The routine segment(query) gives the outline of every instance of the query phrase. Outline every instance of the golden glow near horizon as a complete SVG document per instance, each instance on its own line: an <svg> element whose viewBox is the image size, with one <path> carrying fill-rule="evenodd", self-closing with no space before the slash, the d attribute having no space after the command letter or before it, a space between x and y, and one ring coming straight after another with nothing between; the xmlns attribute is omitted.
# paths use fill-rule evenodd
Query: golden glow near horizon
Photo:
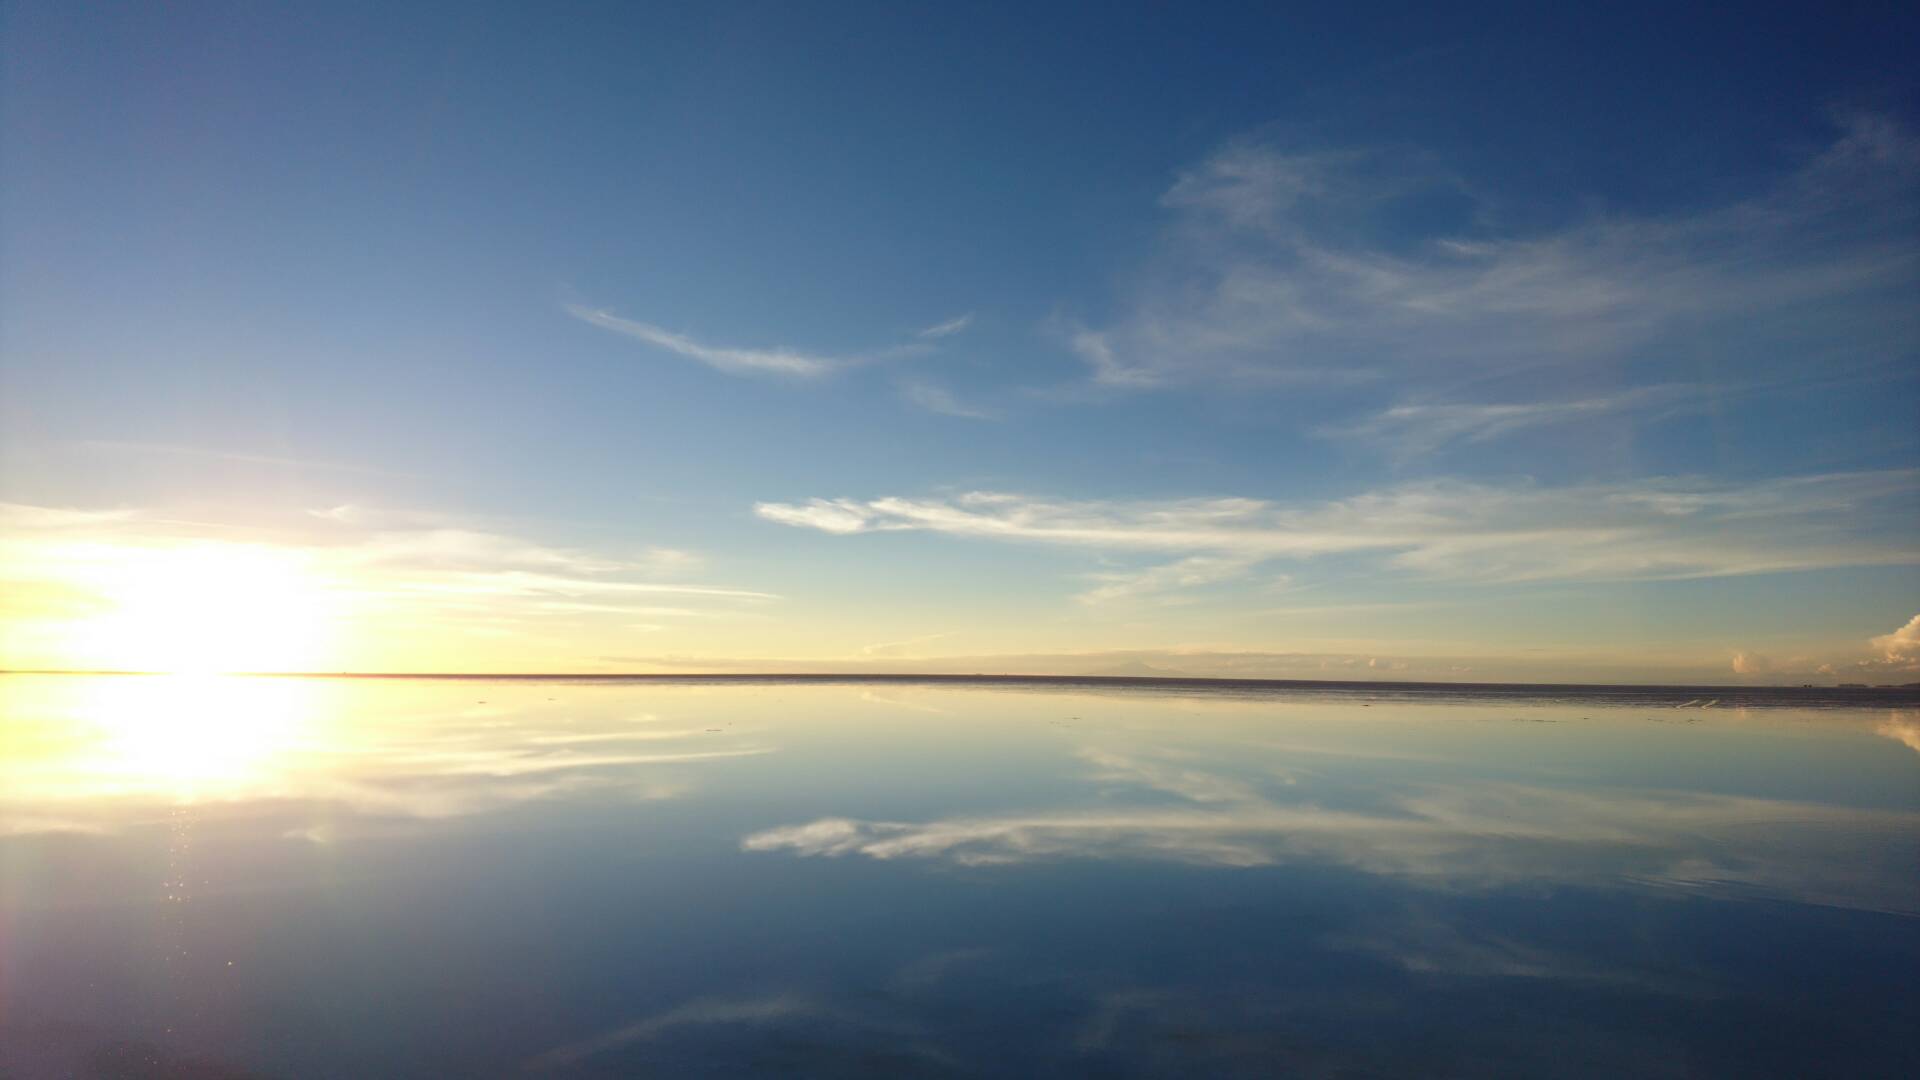
<svg viewBox="0 0 1920 1080"><path fill-rule="evenodd" d="M317 670L326 667L332 653L332 623L338 601L298 552L255 545L220 544L161 549L115 549L111 558L94 562L95 588L108 604L105 610L74 620L64 628L64 652L84 666L105 669L191 674L232 672Z"/></svg>
<svg viewBox="0 0 1920 1080"><path fill-rule="evenodd" d="M180 673L597 670L619 663L596 656L656 649L670 629L677 648L737 649L759 644L735 635L744 628L763 629L761 609L779 598L762 592L685 581L685 558L651 549L625 559L542 545L513 536L436 523L370 522L317 512L244 526L135 513L52 510L0 504L0 669Z"/></svg>
<svg viewBox="0 0 1920 1080"><path fill-rule="evenodd" d="M699 555L675 550L566 547L441 518L340 510L245 514L206 512L79 511L0 504L0 669L180 673L315 672L924 671L1029 674L1152 673L1238 677L1641 682L1902 680L1914 661L1911 631L1863 624L1861 638L1787 641L1768 659L1718 642L1633 641L1632 609L1594 607L1612 619L1568 623L1565 639L1519 638L1482 612L1435 603L1300 606L1252 622L1226 602L1115 608L1062 596L1006 599L960 576L929 575L924 595L779 590L774 570L749 578L703 574Z"/></svg>

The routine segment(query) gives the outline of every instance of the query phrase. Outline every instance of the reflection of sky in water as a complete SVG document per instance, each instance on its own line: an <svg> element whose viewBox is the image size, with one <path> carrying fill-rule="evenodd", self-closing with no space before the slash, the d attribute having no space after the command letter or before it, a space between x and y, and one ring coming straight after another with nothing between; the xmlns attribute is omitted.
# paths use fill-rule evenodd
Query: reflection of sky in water
<svg viewBox="0 0 1920 1080"><path fill-rule="evenodd" d="M182 1075L700 1074L1267 1074L1894 1075L1913 1072L1920 994L1920 725L1911 711L1700 710L1565 703L1227 697L884 686L5 677L0 698L0 1075L71 1075L159 1062Z"/></svg>

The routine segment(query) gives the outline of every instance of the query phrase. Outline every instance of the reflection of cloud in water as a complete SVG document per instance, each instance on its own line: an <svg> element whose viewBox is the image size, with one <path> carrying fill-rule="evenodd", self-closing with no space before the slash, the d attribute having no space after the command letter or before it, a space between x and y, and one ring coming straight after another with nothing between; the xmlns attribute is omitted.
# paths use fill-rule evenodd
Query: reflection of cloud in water
<svg viewBox="0 0 1920 1080"><path fill-rule="evenodd" d="M428 776L480 776L506 778L555 771L568 771L609 767L676 763L758 755L770 752L769 747L751 747L724 750L634 754L591 754L568 752L535 752L514 740L515 746L459 754L404 757L399 761L417 767Z"/></svg>
<svg viewBox="0 0 1920 1080"><path fill-rule="evenodd" d="M1476 978L1560 979L1585 982L1630 983L1643 989L1650 988L1646 974L1621 967L1609 967L1600 959L1576 955L1531 944L1502 933L1471 929L1458 922L1415 910L1395 918L1371 921L1359 929L1330 937L1328 946L1377 956L1411 973Z"/></svg>
<svg viewBox="0 0 1920 1080"><path fill-rule="evenodd" d="M698 999L545 1052L525 1062L526 1072L568 1071L592 1059L612 1056L700 1028L722 1028L717 1044L700 1057L713 1064L708 1055L717 1050L721 1058L756 1058L751 1033L797 1029L779 1050L787 1065L833 1065L832 1074L839 1074L847 1064L889 1059L902 1064L951 1068L954 1059L920 1039L919 1025L872 1008L838 1003L822 997L793 994ZM754 1071L770 1071L768 1060L759 1060Z"/></svg>
<svg viewBox="0 0 1920 1080"><path fill-rule="evenodd" d="M1091 778L1105 782L1142 785L1199 804L1256 802L1259 797L1254 787L1244 782L1199 769L1142 759L1137 757L1088 748L1080 751L1080 757L1101 769ZM1282 782L1290 784L1296 782L1290 774L1275 774Z"/></svg>
<svg viewBox="0 0 1920 1080"><path fill-rule="evenodd" d="M922 703L884 695L866 689L860 695L860 700L870 703L920 712L942 715L952 715L950 710Z"/></svg>
<svg viewBox="0 0 1920 1080"><path fill-rule="evenodd" d="M1876 733L1899 742L1920 753L1920 722L1908 719L1891 718L1879 724L1875 729Z"/></svg>
<svg viewBox="0 0 1920 1080"><path fill-rule="evenodd" d="M826 1076L980 1076L1005 1072L1017 1060L1023 1073L1069 1076L1308 1076L1477 1074L1433 1064L1520 1059L1523 1075L1548 1073L1573 1042L1583 1067L1556 1070L1594 1076L1647 1073L1647 1066L1672 1059L1671 1035L1626 1036L1606 1019L1567 1009L1568 995L1550 990L1509 997L1497 980L1567 978L1577 990L1615 1006L1648 988L1629 972L1602 972L1543 949L1471 940L1438 946L1403 928L1389 928L1381 947L1424 951L1405 970L1417 978L1441 973L1449 982L1422 985L1422 1006L1466 1021L1439 1026L1412 1046L1380 987L1321 968L1319 978L1287 978L1281 969L1231 983L1192 977L1136 982L1111 969L1036 955L1000 955L991 949L955 949L908 961L892 976L778 994L701 997L547 1050L523 1064L527 1071L572 1074L802 1074ZM1363 942L1332 942L1333 954L1304 941L1277 964L1372 950ZM1661 1010L1684 1009L1712 989L1677 986L1661 997ZM962 981L944 978L955 962L967 971ZM1476 987L1461 986L1454 976L1485 977Z"/></svg>
<svg viewBox="0 0 1920 1080"><path fill-rule="evenodd" d="M1920 815L1736 796L1621 789L1566 790L1511 783L1409 785L1372 809L1334 809L1301 801L1279 801L1231 778L1091 751L1082 755L1102 768L1097 780L1126 780L1184 799L1189 805L1149 805L958 817L922 822L828 818L755 832L742 840L744 851L786 851L805 856L936 859L977 866L1050 858L1157 859L1220 867L1253 867L1321 860L1446 888L1484 888L1534 881L1627 884L1729 893L1751 892L1831 905L1906 912L1920 911L1911 869L1920 839Z"/></svg>
<svg viewBox="0 0 1920 1080"><path fill-rule="evenodd" d="M543 1053L528 1063L529 1068L536 1070L569 1065L618 1047L659 1037L673 1029L690 1025L756 1023L821 1012L823 1007L811 999L795 995L778 995L759 998L697 1000Z"/></svg>
<svg viewBox="0 0 1920 1080"><path fill-rule="evenodd" d="M1668 941L1646 936L1646 906L1635 896L1580 909L1579 930L1533 942L1500 900L1410 893L1404 906L1344 905L1330 912L1308 893L1288 891L1256 942L1243 939L1245 924L1197 918L1175 928L1158 904L1134 911L1137 921L1038 935L1019 947L962 946L892 957L892 969L864 968L778 993L706 995L563 1044L524 1063L528 1071L591 1075L998 1075L1016 1067L1022 1075L1179 1076L1680 1075L1708 1071L1733 1075L1804 1075L1800 1060L1723 1023L1725 1000L1760 1001L1804 1026L1807 1010L1798 987L1700 967ZM1138 964L1133 942L1178 940L1182 957L1211 957L1211 961ZM1835 1074L1856 1075L1884 1049L1876 1044L1846 1057ZM1748 932L1781 925L1764 910L1747 909L1761 919ZM1762 955L1771 947L1761 933L1740 939ZM1831 1060L1835 1049L1815 1047L1799 1057ZM1787 1038L1806 1044L1805 1026ZM1739 1067L1764 1060L1772 1070Z"/></svg>

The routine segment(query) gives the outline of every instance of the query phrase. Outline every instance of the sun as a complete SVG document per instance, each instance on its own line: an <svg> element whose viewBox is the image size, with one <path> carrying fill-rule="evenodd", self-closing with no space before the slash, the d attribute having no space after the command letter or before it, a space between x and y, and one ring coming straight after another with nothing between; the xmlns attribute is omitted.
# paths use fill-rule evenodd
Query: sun
<svg viewBox="0 0 1920 1080"><path fill-rule="evenodd" d="M74 625L69 650L91 667L117 670L197 674L323 670L328 660L336 612L333 593L301 552L263 546L223 543L121 551L99 570L98 593L107 608Z"/></svg>
<svg viewBox="0 0 1920 1080"><path fill-rule="evenodd" d="M284 789L288 776L310 765L312 754L337 747L336 687L322 680L181 674L22 681L0 685L0 711L15 723L16 747L0 756L0 790L26 803L77 803L156 796L185 802L231 798Z"/></svg>

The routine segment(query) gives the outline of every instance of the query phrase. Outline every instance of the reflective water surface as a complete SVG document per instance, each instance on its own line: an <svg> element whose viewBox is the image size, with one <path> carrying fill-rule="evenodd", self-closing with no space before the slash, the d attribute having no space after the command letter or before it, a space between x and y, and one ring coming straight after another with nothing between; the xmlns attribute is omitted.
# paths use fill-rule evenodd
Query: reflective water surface
<svg viewBox="0 0 1920 1080"><path fill-rule="evenodd" d="M1898 694L1822 709L1748 699L1273 691L885 682L641 682L0 676L0 1076L917 1075L1920 1076L1920 710Z"/></svg>

